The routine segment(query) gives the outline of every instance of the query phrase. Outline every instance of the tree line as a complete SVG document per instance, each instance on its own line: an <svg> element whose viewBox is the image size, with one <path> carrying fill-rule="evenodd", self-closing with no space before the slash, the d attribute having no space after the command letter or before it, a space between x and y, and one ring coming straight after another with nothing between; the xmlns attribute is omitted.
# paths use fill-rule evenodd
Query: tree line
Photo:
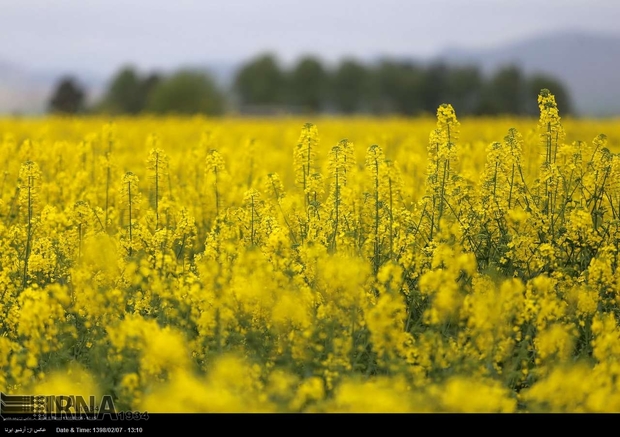
<svg viewBox="0 0 620 437"><path fill-rule="evenodd" d="M85 107L85 92L74 78L64 78L58 85L50 101L50 111L70 113L85 112L116 114L166 113L219 115L227 113L256 114L301 114L320 113L390 115L395 114L410 116L433 113L440 104L450 102L460 115L536 115L538 111L536 103L539 90L544 88L551 89L563 114L573 113L568 91L558 79L544 74L525 75L518 66L511 65L501 68L488 77L477 66L455 66L442 63L422 64L386 59L370 64L351 59L343 59L335 67L329 68L318 57L306 56L288 69L283 68L276 57L270 54L263 54L247 62L239 68L229 89L222 89L207 72L195 70L182 70L166 76L158 73L142 74L130 66L123 67L111 80L102 99L90 108Z"/></svg>

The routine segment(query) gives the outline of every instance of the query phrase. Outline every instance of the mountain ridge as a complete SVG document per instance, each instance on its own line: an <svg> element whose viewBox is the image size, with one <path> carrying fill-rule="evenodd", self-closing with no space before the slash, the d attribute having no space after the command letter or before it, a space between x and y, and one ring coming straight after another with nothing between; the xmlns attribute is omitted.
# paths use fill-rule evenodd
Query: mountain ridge
<svg viewBox="0 0 620 437"><path fill-rule="evenodd" d="M617 78L620 70L620 35L596 33L581 31L563 31L534 36L507 44L490 48L478 49L451 47L442 51L435 59L451 64L477 64L485 74L490 74L502 66L517 64L526 74L543 73L553 75L567 86L578 114L582 115L607 116L620 114L620 83Z"/></svg>

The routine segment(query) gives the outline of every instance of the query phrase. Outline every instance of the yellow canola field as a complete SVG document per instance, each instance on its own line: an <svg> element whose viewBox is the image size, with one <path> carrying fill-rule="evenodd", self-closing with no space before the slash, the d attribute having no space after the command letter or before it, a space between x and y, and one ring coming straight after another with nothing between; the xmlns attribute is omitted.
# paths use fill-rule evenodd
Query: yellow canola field
<svg viewBox="0 0 620 437"><path fill-rule="evenodd" d="M579 412L620 411L620 277L617 273L620 244L620 125L618 120L561 120L553 96L543 89L539 97L540 119L458 119L451 105L440 106L434 119L319 118L315 119L95 118L0 119L0 391L13 394L112 395L117 409L154 412L262 411L273 412Z"/></svg>

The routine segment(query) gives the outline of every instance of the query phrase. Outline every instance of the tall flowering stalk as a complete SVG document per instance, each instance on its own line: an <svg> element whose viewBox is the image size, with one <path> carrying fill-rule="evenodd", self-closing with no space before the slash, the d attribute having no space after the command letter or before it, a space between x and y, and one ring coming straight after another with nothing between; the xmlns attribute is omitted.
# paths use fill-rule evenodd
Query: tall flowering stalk
<svg viewBox="0 0 620 437"><path fill-rule="evenodd" d="M149 156L147 160L147 167L148 175L151 185L150 200L156 216L156 224L155 228L157 231L160 227L160 218L159 205L162 195L163 187L169 175L169 161L165 152L159 148L159 140L155 135L151 135L147 141L147 143L150 147Z"/></svg>
<svg viewBox="0 0 620 437"><path fill-rule="evenodd" d="M294 151L293 160L295 175L295 184L303 190L306 212L306 219L305 223L300 223L302 240L308 236L309 230L309 226L312 211L317 212L316 202L316 198L320 175L315 167L316 151L319 140L317 127L311 123L306 123L303 127L296 147Z"/></svg>
<svg viewBox="0 0 620 437"><path fill-rule="evenodd" d="M262 201L260 198L260 193L254 189L249 189L244 196L244 205L247 212L249 209L249 223L246 227L249 233L250 246L256 246L258 239L257 235L259 231L259 224L261 219L260 210L262 205Z"/></svg>
<svg viewBox="0 0 620 437"><path fill-rule="evenodd" d="M372 257L374 270L375 274L380 267L381 261L381 247L382 241L380 237L380 228L382 224L382 213L386 200L385 184L382 182L386 175L386 170L385 157L382 148L376 144L369 147L366 155L365 164L366 169L371 185L371 190L370 194L372 215L372 231L371 240L373 244L373 253Z"/></svg>
<svg viewBox="0 0 620 437"><path fill-rule="evenodd" d="M284 200L286 195L284 187L279 175L276 173L269 173L264 184L265 186L264 190L268 195L268 197L273 198L275 201L282 217L289 231L289 235L294 244L297 244L296 234L287 215L282 206Z"/></svg>
<svg viewBox="0 0 620 437"><path fill-rule="evenodd" d="M396 249L395 242L399 232L401 224L401 213L405 213L402 209L402 191L403 187L401 175L397 165L394 161L385 159L385 178L383 178L387 195L386 208L387 206L389 241L389 259L394 259Z"/></svg>
<svg viewBox="0 0 620 437"><path fill-rule="evenodd" d="M306 208L310 203L310 194L307 192L310 185L310 181L312 176L316 171L315 165L316 149L319 140L317 127L311 123L306 123L303 127L295 150L294 157L295 181L298 186L304 190L306 201Z"/></svg>
<svg viewBox="0 0 620 437"><path fill-rule="evenodd" d="M105 225L107 230L110 201L110 191L112 175L112 150L116 140L116 128L114 124L108 124L104 126L102 137L105 149L104 159L103 161L106 171L105 201Z"/></svg>
<svg viewBox="0 0 620 437"><path fill-rule="evenodd" d="M25 289L28 278L28 265L31 249L33 233L34 217L39 198L39 181L41 177L41 172L37 163L31 161L27 161L21 165L20 172L19 171L20 188L19 205L25 213L27 226L26 245L24 255L24 265L22 278L23 278L22 284Z"/></svg>
<svg viewBox="0 0 620 437"><path fill-rule="evenodd" d="M127 208L128 218L128 232L129 242L128 253L130 257L133 253L133 249L134 243L133 239L134 227L134 222L137 212L139 204L139 195L138 186L139 178L132 172L126 172L122 179L121 194L125 208Z"/></svg>
<svg viewBox="0 0 620 437"><path fill-rule="evenodd" d="M561 187L562 180L562 176L556 162L559 148L564 140L565 135L555 98L547 89L542 89L538 97L538 102L540 113L539 124L539 128L541 139L544 149L544 159L539 172L538 183L538 194L539 208L547 221L548 231L552 236L555 232L555 215L559 203L561 204L562 199L558 199L559 191Z"/></svg>
<svg viewBox="0 0 620 437"><path fill-rule="evenodd" d="M511 128L503 142L494 142L489 145L486 150L487 159L481 179L480 194L480 200L476 211L481 240L478 247L479 260L486 264L492 262L490 260L503 258L508 249L507 245L510 239L510 231L507 220L508 214L516 207L526 208L528 201L521 163L522 137L516 129Z"/></svg>
<svg viewBox="0 0 620 437"><path fill-rule="evenodd" d="M78 236L78 260L82 259L84 237L87 231L87 228L90 221L90 217L92 213L90 207L86 201L79 201L74 204L73 216L77 230Z"/></svg>
<svg viewBox="0 0 620 437"><path fill-rule="evenodd" d="M212 186L214 197L214 202L216 217L220 216L221 200L221 194L220 187L222 179L227 176L226 166L223 158L217 150L213 149L208 154L205 161L205 177L208 184Z"/></svg>
<svg viewBox="0 0 620 437"><path fill-rule="evenodd" d="M343 230L343 223L351 219L350 214L350 206L347 201L349 196L347 194L348 189L347 184L352 169L355 163L355 159L353 145L349 140L343 138L337 145L333 147L330 153L329 158L330 189L327 203L331 209L330 220L332 228L328 237L328 243L331 251L335 252L337 248L337 241L339 233Z"/></svg>
<svg viewBox="0 0 620 437"><path fill-rule="evenodd" d="M421 209L427 217L428 225L428 241L432 241L435 235L441 231L441 222L445 217L446 212L450 210L449 199L450 194L453 187L454 165L456 161L456 141L458 137L460 124L457 119L453 107L448 104L442 104L437 111L437 128L431 132L429 139L426 189Z"/></svg>

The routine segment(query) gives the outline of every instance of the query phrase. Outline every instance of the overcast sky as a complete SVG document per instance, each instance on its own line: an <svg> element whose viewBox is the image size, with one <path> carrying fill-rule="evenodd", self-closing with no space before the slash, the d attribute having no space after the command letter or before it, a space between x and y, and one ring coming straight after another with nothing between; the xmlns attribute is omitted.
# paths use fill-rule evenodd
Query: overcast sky
<svg viewBox="0 0 620 437"><path fill-rule="evenodd" d="M276 52L284 62L292 61L303 54L316 54L332 62L343 56L370 57L382 55L426 57L448 47L487 47L557 30L581 30L620 34L620 0L276 0L17 0L0 0L0 61L9 62L33 70L78 70L106 75L128 62L144 69L237 62L264 51Z"/></svg>

